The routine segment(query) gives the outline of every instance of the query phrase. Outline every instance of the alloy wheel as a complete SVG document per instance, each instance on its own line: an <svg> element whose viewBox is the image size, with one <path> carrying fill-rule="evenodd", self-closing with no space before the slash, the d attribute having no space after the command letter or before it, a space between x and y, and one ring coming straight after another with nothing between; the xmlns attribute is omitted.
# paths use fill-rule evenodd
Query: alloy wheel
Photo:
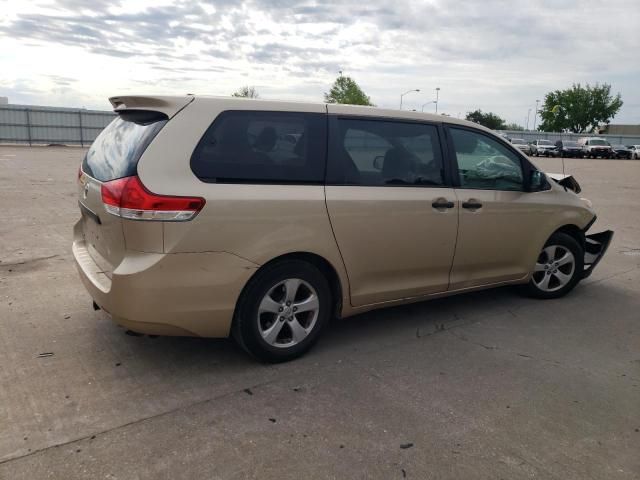
<svg viewBox="0 0 640 480"><path fill-rule="evenodd" d="M536 263L533 275L533 281L537 288L546 292L553 292L561 289L567 285L574 276L576 265L575 258L572 252L566 247L559 245L549 245L543 249Z"/></svg>
<svg viewBox="0 0 640 480"><path fill-rule="evenodd" d="M259 304L257 318L259 332L266 343L274 347L283 348L289 348L302 342L312 331L318 319L320 304L317 292L308 282L297 278L291 278L279 282L269 289Z"/></svg>

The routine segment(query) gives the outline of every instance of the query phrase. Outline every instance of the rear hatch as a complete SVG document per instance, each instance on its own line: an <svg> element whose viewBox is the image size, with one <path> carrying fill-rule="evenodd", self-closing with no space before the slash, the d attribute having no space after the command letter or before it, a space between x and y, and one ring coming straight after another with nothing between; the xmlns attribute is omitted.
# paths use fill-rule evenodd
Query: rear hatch
<svg viewBox="0 0 640 480"><path fill-rule="evenodd" d="M149 144L171 117L191 101L192 97L173 98L173 103L162 97L116 97L111 99L118 115L98 136L84 157L79 174L78 188L79 204L82 215L80 229L87 249L91 257L107 276L111 277L111 273L123 260L126 250L126 244L122 217L109 212L104 200L103 186L120 179L137 175L137 163Z"/></svg>

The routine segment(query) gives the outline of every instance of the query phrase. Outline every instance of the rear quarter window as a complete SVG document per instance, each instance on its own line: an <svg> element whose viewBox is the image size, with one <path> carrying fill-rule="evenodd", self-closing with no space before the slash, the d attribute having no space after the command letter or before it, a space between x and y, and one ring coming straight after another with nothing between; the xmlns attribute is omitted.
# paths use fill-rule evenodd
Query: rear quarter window
<svg viewBox="0 0 640 480"><path fill-rule="evenodd" d="M84 173L100 181L105 182L129 176L135 175L137 171L137 164L142 154L150 143L167 121L166 119L154 121L144 120L142 123L117 117L100 133L87 152L82 163L82 169Z"/></svg>
<svg viewBox="0 0 640 480"><path fill-rule="evenodd" d="M220 114L208 129L197 146L191 158L191 169L201 181L213 183L322 183L324 179L326 156L326 115L310 113L250 111L227 111Z"/></svg>

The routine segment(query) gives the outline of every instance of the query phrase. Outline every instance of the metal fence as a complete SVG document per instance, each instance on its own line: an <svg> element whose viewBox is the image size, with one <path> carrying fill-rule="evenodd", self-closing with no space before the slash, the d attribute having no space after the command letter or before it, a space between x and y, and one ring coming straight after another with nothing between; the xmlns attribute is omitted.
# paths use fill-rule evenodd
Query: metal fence
<svg viewBox="0 0 640 480"><path fill-rule="evenodd" d="M605 135L565 133L529 131L498 131L498 133L504 134L511 138L523 139L527 142L532 142L539 139L545 139L554 143L558 140L576 141L581 138L596 136L605 140L612 145L640 145L640 136L636 135Z"/></svg>
<svg viewBox="0 0 640 480"><path fill-rule="evenodd" d="M37 145L59 144L89 146L97 136L113 119L115 114L109 111L78 109L56 107L0 104L0 143L5 143ZM521 138L528 142L540 139L546 139L554 142L561 139L577 141L580 137L591 136L587 134L559 133L552 133L532 131L498 131L512 138ZM640 145L640 136L634 135L598 135L613 145L621 144L626 145Z"/></svg>
<svg viewBox="0 0 640 480"><path fill-rule="evenodd" d="M36 145L59 144L89 146L97 136L114 118L114 113L106 111L39 106L15 105L9 105L0 105L0 143L6 143Z"/></svg>

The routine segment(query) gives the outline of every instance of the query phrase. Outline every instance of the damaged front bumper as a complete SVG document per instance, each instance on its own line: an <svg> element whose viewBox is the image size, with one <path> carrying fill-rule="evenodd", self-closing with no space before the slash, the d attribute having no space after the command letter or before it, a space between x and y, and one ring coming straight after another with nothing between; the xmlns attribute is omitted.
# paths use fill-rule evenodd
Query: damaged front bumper
<svg viewBox="0 0 640 480"><path fill-rule="evenodd" d="M614 232L610 230L605 231L588 235L585 235L585 248L584 265L583 278L587 278L592 272L595 267L600 261L606 252L612 239Z"/></svg>

